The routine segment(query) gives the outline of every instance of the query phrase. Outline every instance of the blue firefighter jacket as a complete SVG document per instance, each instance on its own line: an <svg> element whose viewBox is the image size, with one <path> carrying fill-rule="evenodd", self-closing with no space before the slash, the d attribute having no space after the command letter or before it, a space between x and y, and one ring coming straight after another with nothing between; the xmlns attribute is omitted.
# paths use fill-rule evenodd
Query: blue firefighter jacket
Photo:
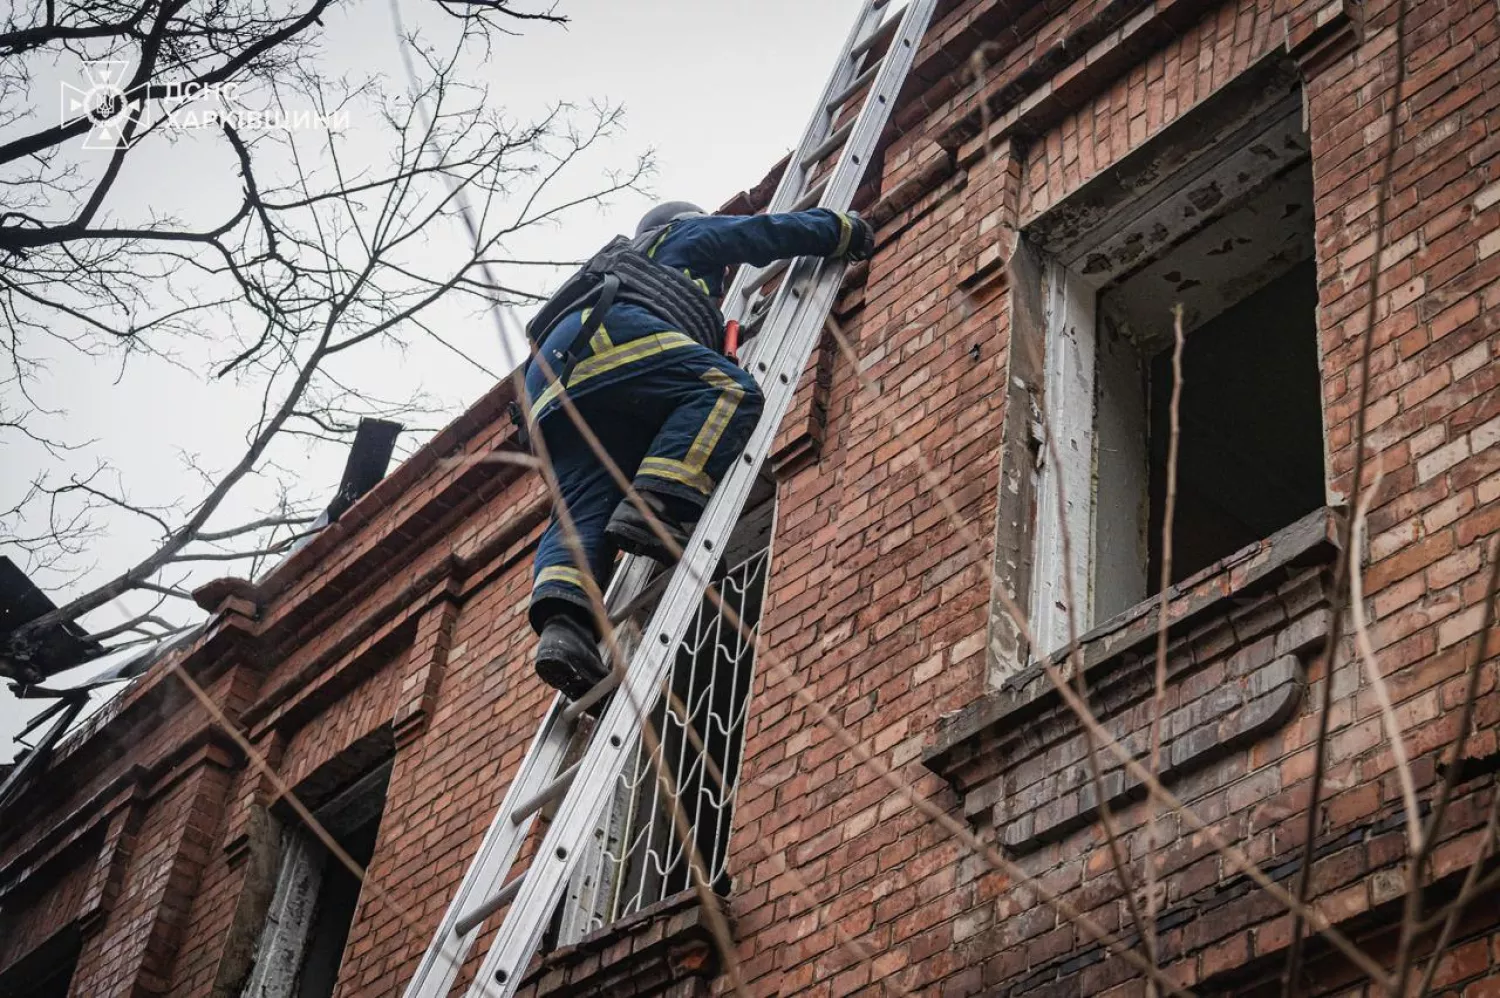
<svg viewBox="0 0 1500 998"><path fill-rule="evenodd" d="M647 252L657 262L685 272L705 293L717 300L723 293L727 268L746 263L760 268L780 259L801 256L832 256L843 252L849 245L853 227L845 216L827 209L817 208L802 212L751 216L706 216L681 219L665 226ZM570 397L576 398L616 383L634 374L672 363L682 351L706 349L648 309L631 303L612 306L601 328L576 355L578 359L567 387ZM571 345L585 319L586 310L563 317L538 349L556 376L561 371L561 355ZM554 404L560 390L533 361L528 364L525 380L535 419L543 417Z"/></svg>

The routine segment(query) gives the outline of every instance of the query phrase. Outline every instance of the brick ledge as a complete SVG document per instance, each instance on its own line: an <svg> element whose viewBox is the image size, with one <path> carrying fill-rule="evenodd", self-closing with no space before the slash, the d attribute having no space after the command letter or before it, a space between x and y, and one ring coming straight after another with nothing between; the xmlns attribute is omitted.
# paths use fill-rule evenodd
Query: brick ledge
<svg viewBox="0 0 1500 998"><path fill-rule="evenodd" d="M690 890L670 897L547 955L523 982L519 994L525 998L547 998L554 995L587 998L628 994L642 998L697 998L708 993L708 983L718 974L718 957L696 893Z"/></svg>
<svg viewBox="0 0 1500 998"><path fill-rule="evenodd" d="M1244 548L1168 589L1170 623L1169 636L1180 646L1186 628L1227 597L1245 597L1273 587L1287 578L1287 570L1311 564L1326 564L1337 549L1344 512L1337 508L1323 506L1257 544ZM932 765L947 749L989 725L1041 707L1045 698L1057 699L1039 663L1035 662L1006 680L1001 689L987 693L970 706L941 718L939 732L924 756ZM1124 653L1155 640L1159 598L1151 597L1080 636L1085 671L1090 679ZM1065 648L1047 659L1054 665L1065 666L1070 650Z"/></svg>
<svg viewBox="0 0 1500 998"><path fill-rule="evenodd" d="M1306 684L1302 659L1324 643L1331 622L1329 565L1335 556L1339 513L1322 508L1258 544L1242 550L1169 589L1168 697L1164 722L1164 780L1179 782L1281 726L1298 708ZM923 760L961 795L968 818L993 824L1006 847L1024 852L1065 835L1096 817L1101 802L1083 764L1087 738L1038 662L971 705L942 719ZM1144 729L1151 713L1158 601L1152 598L1080 638L1081 654L1095 712L1111 734L1138 755L1144 751ZM1104 796L1111 804L1131 799L1142 792L1139 782L1111 757L1104 757ZM1050 657L1053 665L1065 665L1067 648Z"/></svg>

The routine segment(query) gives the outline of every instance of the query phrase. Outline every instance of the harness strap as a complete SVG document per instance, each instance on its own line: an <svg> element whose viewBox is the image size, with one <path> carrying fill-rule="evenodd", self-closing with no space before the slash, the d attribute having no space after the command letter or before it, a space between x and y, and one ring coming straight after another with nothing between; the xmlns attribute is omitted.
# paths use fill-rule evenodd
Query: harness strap
<svg viewBox="0 0 1500 998"><path fill-rule="evenodd" d="M606 275L602 280L588 316L582 323L578 332L564 353L563 367L558 377L565 388L576 366L583 345L587 344L600 327L606 315L614 303L621 286L621 277L611 273Z"/></svg>

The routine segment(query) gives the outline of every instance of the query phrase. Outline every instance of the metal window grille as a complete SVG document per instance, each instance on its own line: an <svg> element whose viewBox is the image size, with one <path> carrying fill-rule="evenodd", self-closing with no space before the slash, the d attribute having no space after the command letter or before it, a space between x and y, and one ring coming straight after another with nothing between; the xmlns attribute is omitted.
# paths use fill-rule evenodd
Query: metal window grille
<svg viewBox="0 0 1500 998"><path fill-rule="evenodd" d="M678 792L683 814L715 891L728 893L728 848L753 676L754 648L769 565L769 507L753 523L742 522L755 536L749 553L722 573L716 584L723 599L745 625L748 638L706 599L679 649L670 680L673 697L663 697L651 716L660 737L659 753L652 755L641 740L617 783L589 848L560 905L557 941L564 946L690 887L690 851L680 833L656 768L665 765ZM689 725L705 751L700 752L689 735Z"/></svg>

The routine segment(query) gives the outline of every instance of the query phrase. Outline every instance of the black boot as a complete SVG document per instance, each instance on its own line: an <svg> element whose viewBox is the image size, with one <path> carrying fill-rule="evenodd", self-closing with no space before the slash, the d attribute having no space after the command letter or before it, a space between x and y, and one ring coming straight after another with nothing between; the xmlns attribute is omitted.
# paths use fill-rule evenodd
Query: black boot
<svg viewBox="0 0 1500 998"><path fill-rule="evenodd" d="M677 558L659 538L646 518L628 496L617 505L605 529L606 536L619 550L648 557L667 567L674 565ZM638 491L638 495L654 514L664 532L675 541L678 550L684 548L690 537L690 529L671 510L668 503L659 496L647 491Z"/></svg>
<svg viewBox="0 0 1500 998"><path fill-rule="evenodd" d="M536 672L543 681L573 701L580 699L608 674L598 651L595 637L584 624L568 614L557 614L547 619L540 635L535 664Z"/></svg>

